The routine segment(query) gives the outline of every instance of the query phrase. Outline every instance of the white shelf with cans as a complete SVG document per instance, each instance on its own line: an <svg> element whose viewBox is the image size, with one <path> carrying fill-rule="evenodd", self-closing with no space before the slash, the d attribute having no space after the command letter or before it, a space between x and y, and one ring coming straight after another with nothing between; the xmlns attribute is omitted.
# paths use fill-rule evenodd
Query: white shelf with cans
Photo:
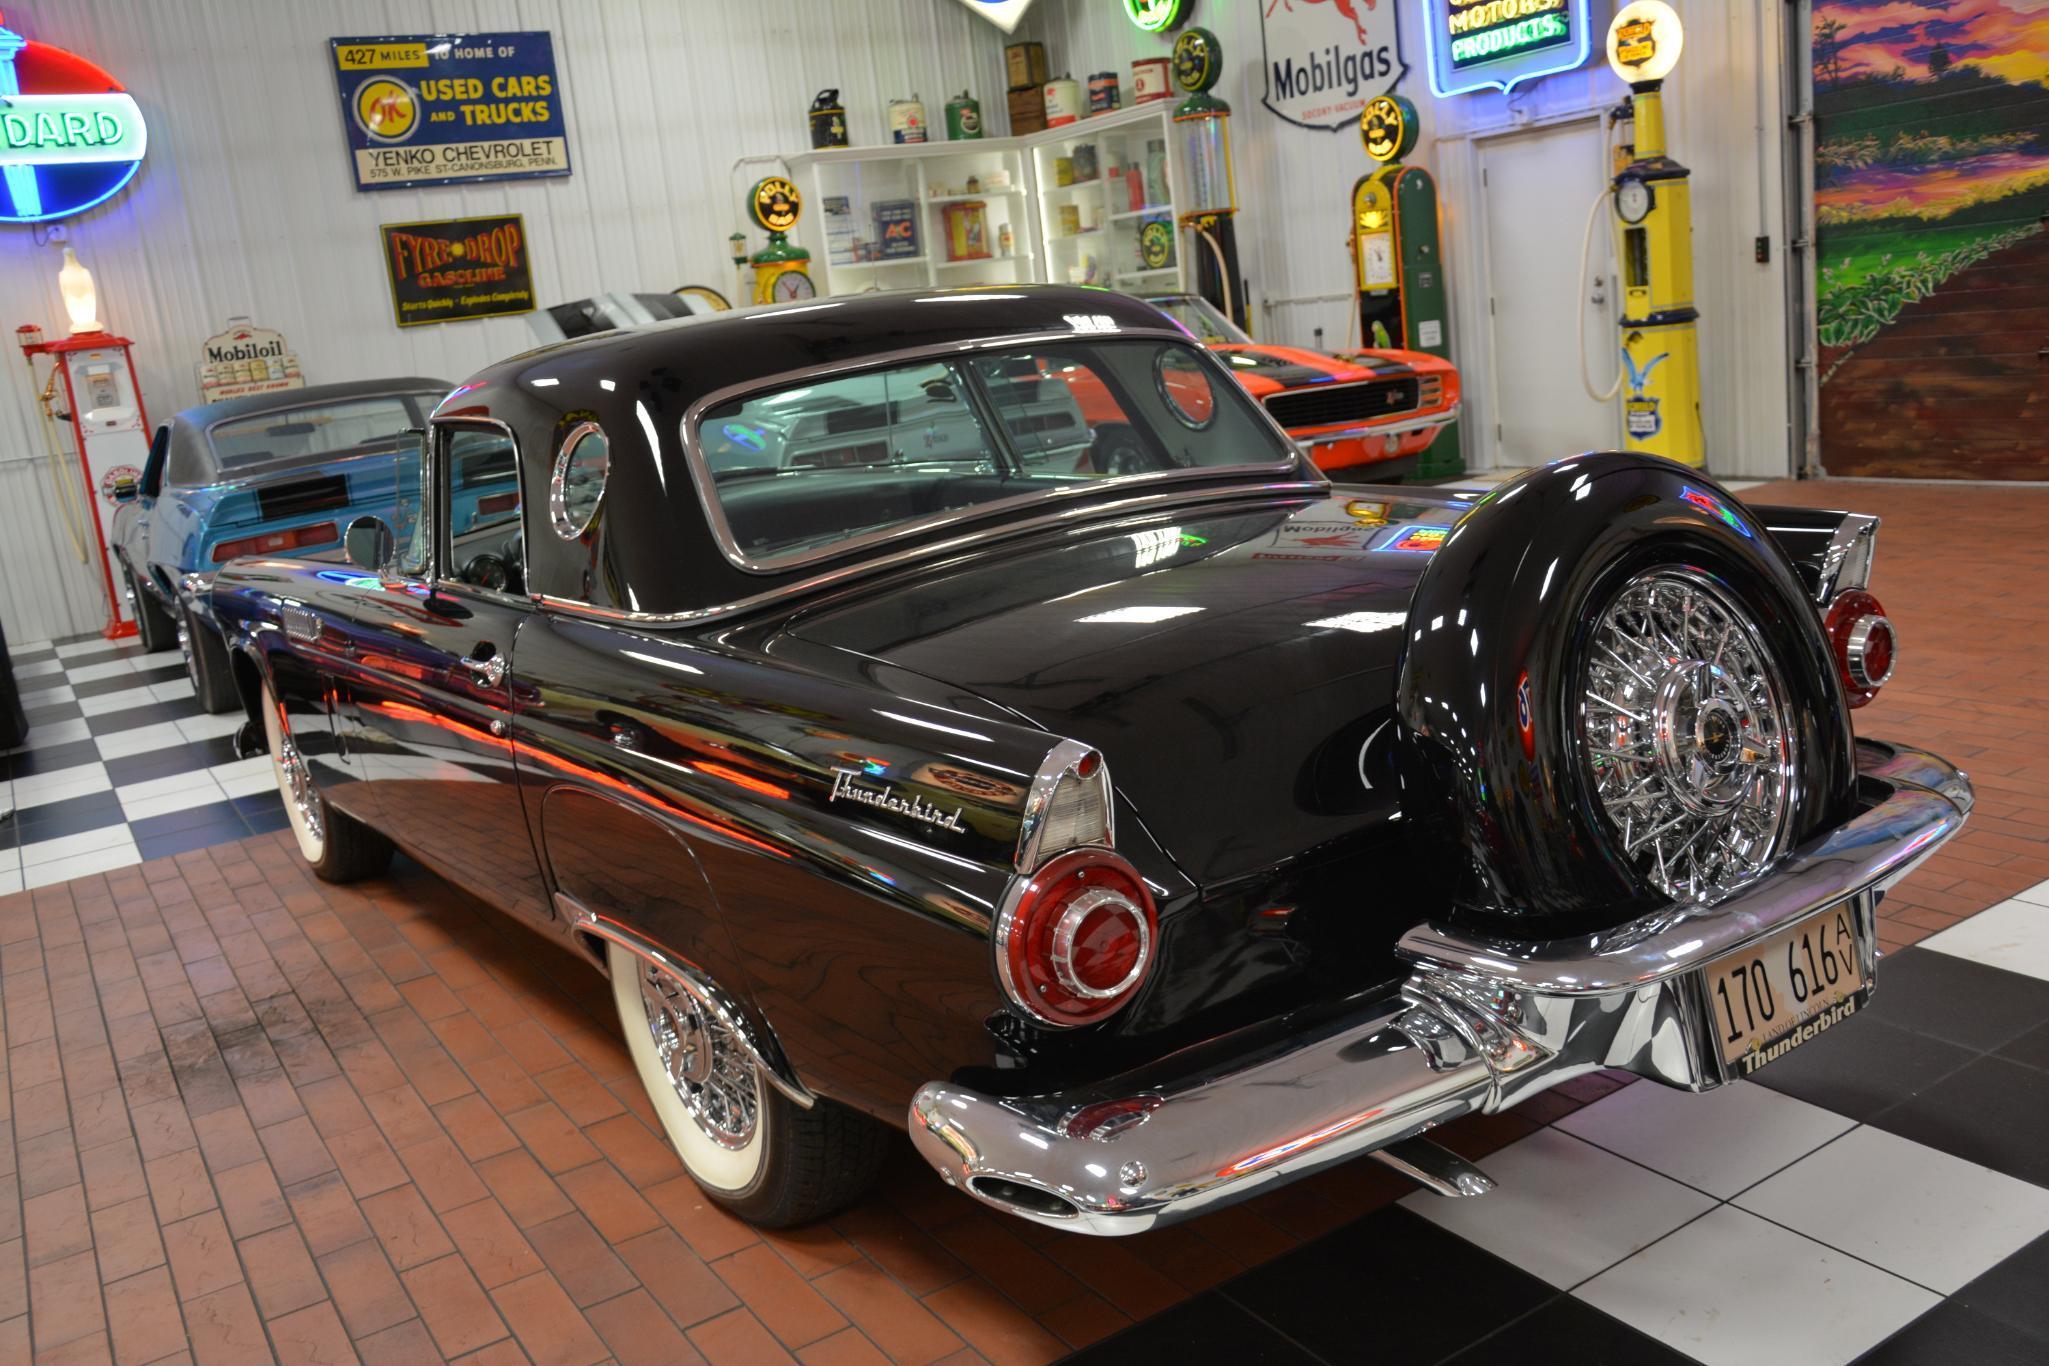
<svg viewBox="0 0 2049 1366"><path fill-rule="evenodd" d="M1024 136L820 149L787 157L788 168L804 199L803 221L792 236L812 253L808 270L820 295L838 295L903 288L1037 282L1084 283L1149 293L1182 293L1169 101L1162 100L1090 117Z"/></svg>
<svg viewBox="0 0 2049 1366"><path fill-rule="evenodd" d="M1028 220L1026 157L1007 138L971 140L897 144L871 148L829 148L788 157L788 166L805 199L805 222L796 235L811 252L810 272L819 294L834 295L945 284L1016 283L1036 279L1035 235Z"/></svg>

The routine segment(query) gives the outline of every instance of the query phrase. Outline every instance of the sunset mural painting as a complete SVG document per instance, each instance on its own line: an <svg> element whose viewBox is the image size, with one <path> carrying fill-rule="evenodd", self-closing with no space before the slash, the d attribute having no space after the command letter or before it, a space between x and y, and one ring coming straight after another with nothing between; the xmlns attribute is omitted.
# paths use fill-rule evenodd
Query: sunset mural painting
<svg viewBox="0 0 2049 1366"><path fill-rule="evenodd" d="M1833 475L2049 479L2049 455L2040 438L2049 403L2049 278L2049 4L2038 0L1815 0L1812 54L1817 118L1815 177L1820 269L1821 461Z"/></svg>

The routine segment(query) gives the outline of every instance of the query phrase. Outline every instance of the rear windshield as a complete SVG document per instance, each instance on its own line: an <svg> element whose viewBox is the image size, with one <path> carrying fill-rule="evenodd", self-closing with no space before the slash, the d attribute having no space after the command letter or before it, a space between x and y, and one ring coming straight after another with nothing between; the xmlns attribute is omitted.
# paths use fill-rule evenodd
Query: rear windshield
<svg viewBox="0 0 2049 1366"><path fill-rule="evenodd" d="M1266 467L1295 459L1293 450L1206 355L1180 342L1125 339L1076 341L981 353L967 359L928 360L789 386L714 407L700 417L693 436L732 542L749 560L761 565L796 562L962 509L1109 479L1205 468Z"/></svg>
<svg viewBox="0 0 2049 1366"><path fill-rule="evenodd" d="M263 466L329 458L379 448L390 448L407 439L407 429L419 427L441 397L437 392L366 396L268 412L215 424L208 433L216 463L224 470L241 473Z"/></svg>

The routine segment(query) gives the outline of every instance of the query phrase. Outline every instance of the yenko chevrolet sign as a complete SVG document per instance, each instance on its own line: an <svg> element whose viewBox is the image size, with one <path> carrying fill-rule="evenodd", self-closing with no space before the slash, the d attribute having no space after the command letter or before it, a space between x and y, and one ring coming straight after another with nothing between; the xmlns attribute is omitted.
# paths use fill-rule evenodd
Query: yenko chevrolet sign
<svg viewBox="0 0 2049 1366"><path fill-rule="evenodd" d="M147 147L147 128L138 104L109 74L80 56L0 28L0 221L35 222L59 218L91 208L119 190L136 173Z"/></svg>

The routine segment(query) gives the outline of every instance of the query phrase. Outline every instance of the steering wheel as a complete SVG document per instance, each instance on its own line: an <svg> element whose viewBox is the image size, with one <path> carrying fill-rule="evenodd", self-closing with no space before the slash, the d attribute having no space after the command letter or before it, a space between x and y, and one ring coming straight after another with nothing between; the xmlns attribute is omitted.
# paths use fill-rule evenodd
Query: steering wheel
<svg viewBox="0 0 2049 1366"><path fill-rule="evenodd" d="M1097 427L1089 452L1090 462L1096 473L1113 476L1143 473L1169 468L1169 464L1150 448L1133 425L1126 423L1104 423Z"/></svg>

